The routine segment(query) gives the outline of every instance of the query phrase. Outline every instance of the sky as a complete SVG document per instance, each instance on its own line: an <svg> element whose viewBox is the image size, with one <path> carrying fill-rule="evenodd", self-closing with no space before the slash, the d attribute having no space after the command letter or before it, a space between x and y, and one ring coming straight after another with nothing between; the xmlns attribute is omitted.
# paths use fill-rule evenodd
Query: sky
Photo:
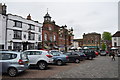
<svg viewBox="0 0 120 80"><path fill-rule="evenodd" d="M96 32L101 34L105 31L109 32L112 34L114 34L118 29L118 0L97 0L99 1L91 0L93 1L83 0L85 1L79 0L81 1L76 0L62 1L64 0L59 1L51 0L53 1L41 0L42 1L34 0L14 0L5 0L1 2L4 3L7 5L7 13L10 13L14 15L18 15L24 17L25 19L27 15L30 14L31 14L33 20L38 21L41 23L43 22L44 18L43 18L47 12L47 8L48 8L48 12L52 18L56 23L56 24L60 26L67 25L67 27L69 30L72 26L74 30L74 38L77 39L82 38L83 34L86 33Z"/></svg>

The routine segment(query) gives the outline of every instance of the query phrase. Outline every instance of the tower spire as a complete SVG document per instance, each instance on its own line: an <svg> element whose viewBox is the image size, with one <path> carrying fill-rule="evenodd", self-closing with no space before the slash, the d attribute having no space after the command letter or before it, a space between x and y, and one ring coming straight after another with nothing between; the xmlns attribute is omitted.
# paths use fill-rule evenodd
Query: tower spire
<svg viewBox="0 0 120 80"><path fill-rule="evenodd" d="M48 12L48 7L47 9L47 14Z"/></svg>

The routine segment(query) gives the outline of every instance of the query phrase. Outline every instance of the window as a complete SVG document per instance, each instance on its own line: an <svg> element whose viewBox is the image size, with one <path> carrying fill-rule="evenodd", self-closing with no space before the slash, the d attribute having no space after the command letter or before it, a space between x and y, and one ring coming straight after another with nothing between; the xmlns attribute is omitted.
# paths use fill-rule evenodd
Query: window
<svg viewBox="0 0 120 80"><path fill-rule="evenodd" d="M0 55L0 59L5 60L15 59L17 56L17 54L7 53L3 53Z"/></svg>
<svg viewBox="0 0 120 80"><path fill-rule="evenodd" d="M44 39L46 42L47 40L47 34L45 32Z"/></svg>
<svg viewBox="0 0 120 80"><path fill-rule="evenodd" d="M56 41L56 35L54 35L54 41Z"/></svg>
<svg viewBox="0 0 120 80"><path fill-rule="evenodd" d="M30 52L25 52L25 54L30 55L41 55L43 53L40 51L28 51Z"/></svg>
<svg viewBox="0 0 120 80"><path fill-rule="evenodd" d="M30 40L34 40L35 38L35 34L30 32L29 34L28 32L28 39Z"/></svg>
<svg viewBox="0 0 120 80"><path fill-rule="evenodd" d="M49 30L52 30L51 26L50 28L49 26Z"/></svg>
<svg viewBox="0 0 120 80"><path fill-rule="evenodd" d="M22 31L14 30L14 39L22 39Z"/></svg>
<svg viewBox="0 0 120 80"><path fill-rule="evenodd" d="M116 37L114 37L115 42L116 41Z"/></svg>
<svg viewBox="0 0 120 80"><path fill-rule="evenodd" d="M35 26L30 24L29 25L29 30L35 30Z"/></svg>
<svg viewBox="0 0 120 80"><path fill-rule="evenodd" d="M13 43L13 48L16 52L16 50L21 50L21 48L22 44L20 43L19 43L15 42L17 43Z"/></svg>
<svg viewBox="0 0 120 80"><path fill-rule="evenodd" d="M15 26L13 27L17 27L22 28L22 22L19 21L15 21Z"/></svg>
<svg viewBox="0 0 120 80"><path fill-rule="evenodd" d="M115 48L117 45L117 43L115 41L114 44Z"/></svg>
<svg viewBox="0 0 120 80"><path fill-rule="evenodd" d="M50 36L50 41L52 41L52 36Z"/></svg>
<svg viewBox="0 0 120 80"><path fill-rule="evenodd" d="M92 42L93 43L94 43L93 39Z"/></svg>
<svg viewBox="0 0 120 80"><path fill-rule="evenodd" d="M38 41L41 41L41 35L38 35Z"/></svg>
<svg viewBox="0 0 120 80"><path fill-rule="evenodd" d="M29 44L28 47L28 49L34 49L34 44Z"/></svg>
<svg viewBox="0 0 120 80"><path fill-rule="evenodd" d="M39 27L39 32L41 32L41 27Z"/></svg>

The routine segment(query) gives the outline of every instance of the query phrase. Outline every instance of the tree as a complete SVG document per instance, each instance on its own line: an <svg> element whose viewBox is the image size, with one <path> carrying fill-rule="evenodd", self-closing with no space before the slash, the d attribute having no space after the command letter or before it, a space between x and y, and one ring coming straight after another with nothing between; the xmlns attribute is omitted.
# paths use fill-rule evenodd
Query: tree
<svg viewBox="0 0 120 80"><path fill-rule="evenodd" d="M106 48L106 47L105 43L102 43L102 50L105 50Z"/></svg>
<svg viewBox="0 0 120 80"><path fill-rule="evenodd" d="M112 40L112 36L110 32L103 32L102 37L103 40L107 41L111 41Z"/></svg>

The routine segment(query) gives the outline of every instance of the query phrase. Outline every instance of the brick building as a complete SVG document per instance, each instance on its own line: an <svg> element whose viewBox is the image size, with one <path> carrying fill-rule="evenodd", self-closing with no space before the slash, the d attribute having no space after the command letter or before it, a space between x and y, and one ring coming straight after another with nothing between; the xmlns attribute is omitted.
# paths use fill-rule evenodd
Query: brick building
<svg viewBox="0 0 120 80"><path fill-rule="evenodd" d="M83 39L83 47L87 47L91 49L96 49L100 48L101 34L95 33L91 33L85 34L84 32Z"/></svg>
<svg viewBox="0 0 120 80"><path fill-rule="evenodd" d="M73 34L73 29L72 28L69 30L68 31L66 24L65 26L61 26L61 27L57 25L56 25L54 20L52 21L51 22L51 17L48 13L47 11L47 13L44 17L44 20L42 30L42 48L45 49L51 50L52 49L67 50L70 45L72 44Z"/></svg>

